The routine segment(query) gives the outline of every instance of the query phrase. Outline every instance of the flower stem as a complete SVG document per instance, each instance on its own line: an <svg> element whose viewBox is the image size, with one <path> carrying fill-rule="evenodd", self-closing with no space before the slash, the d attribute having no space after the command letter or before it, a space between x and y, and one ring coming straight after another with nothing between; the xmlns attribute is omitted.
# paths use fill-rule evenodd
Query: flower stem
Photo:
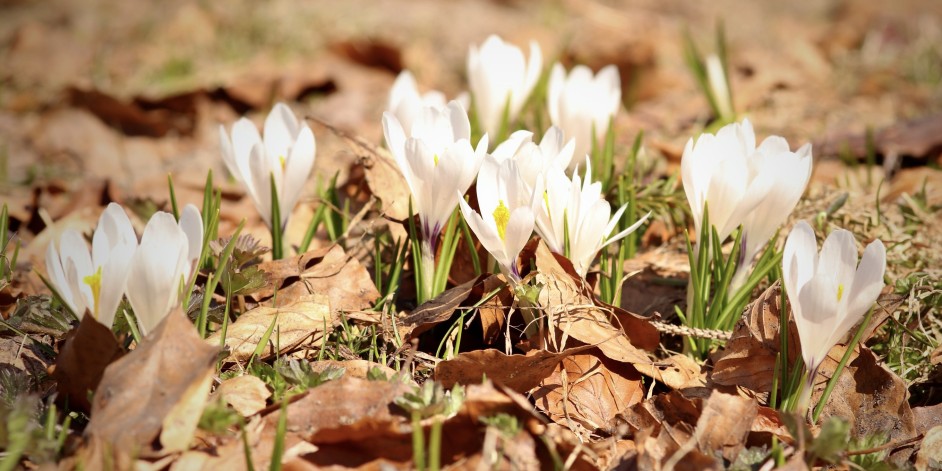
<svg viewBox="0 0 942 471"><path fill-rule="evenodd" d="M284 255L283 246L283 232L281 220L281 209L274 175L272 172L270 176L271 202L272 207L271 220L272 250L272 254L273 260L277 260L282 259Z"/></svg>
<svg viewBox="0 0 942 471"><path fill-rule="evenodd" d="M419 270L421 270L421 280L419 288L420 293L419 302L425 302L433 297L433 288L435 277L435 255L434 250L428 240L421 241L421 257Z"/></svg>

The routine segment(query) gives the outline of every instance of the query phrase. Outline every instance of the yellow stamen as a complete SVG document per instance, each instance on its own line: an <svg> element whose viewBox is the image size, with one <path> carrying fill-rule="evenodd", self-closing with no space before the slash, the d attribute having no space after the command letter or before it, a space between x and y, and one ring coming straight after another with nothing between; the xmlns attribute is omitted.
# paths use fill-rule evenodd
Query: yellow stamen
<svg viewBox="0 0 942 471"><path fill-rule="evenodd" d="M436 153L433 157L435 167L436 166L437 166L439 162L439 157Z"/></svg>
<svg viewBox="0 0 942 471"><path fill-rule="evenodd" d="M509 210L502 200L499 200L499 204L492 213L500 239L505 241L506 227L510 218L510 212Z"/></svg>
<svg viewBox="0 0 942 471"><path fill-rule="evenodd" d="M843 284L839 284L837 294L837 300L840 301L841 301L843 294L844 290L844 286Z"/></svg>
<svg viewBox="0 0 942 471"><path fill-rule="evenodd" d="M99 311L99 305L101 286L102 268L100 265L96 272L92 275L87 276L83 278L83 282L89 286L92 292L94 303L94 308L92 313L95 318L98 319Z"/></svg>
<svg viewBox="0 0 942 471"><path fill-rule="evenodd" d="M286 165L286 158L284 155L280 155L282 156L279 156L279 160L281 167L281 168L284 172Z"/></svg>
<svg viewBox="0 0 942 471"><path fill-rule="evenodd" d="M552 213L551 212L550 204L548 196L548 191L544 191L543 198L547 211L548 214Z"/></svg>

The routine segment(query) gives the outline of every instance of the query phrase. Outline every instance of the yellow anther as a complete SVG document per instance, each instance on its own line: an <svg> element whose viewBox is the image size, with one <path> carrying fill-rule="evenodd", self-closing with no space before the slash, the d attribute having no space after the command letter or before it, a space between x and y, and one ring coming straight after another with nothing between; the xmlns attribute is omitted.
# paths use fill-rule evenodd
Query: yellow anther
<svg viewBox="0 0 942 471"><path fill-rule="evenodd" d="M94 274L84 277L83 282L89 286L92 292L94 303L93 315L97 320L99 313L99 305L101 286L102 268L100 265Z"/></svg>
<svg viewBox="0 0 942 471"><path fill-rule="evenodd" d="M286 167L286 158L284 155L280 155L282 156L279 156L279 160L281 167L282 171L284 171Z"/></svg>
<svg viewBox="0 0 942 471"><path fill-rule="evenodd" d="M844 286L843 284L839 284L838 286L837 295L837 300L840 301L841 301L843 294L844 290Z"/></svg>
<svg viewBox="0 0 942 471"><path fill-rule="evenodd" d="M509 210L502 200L499 200L499 204L492 213L498 233L501 240L505 240L506 228L510 218L510 212Z"/></svg>
<svg viewBox="0 0 942 471"><path fill-rule="evenodd" d="M437 166L439 162L439 157L436 153L433 157L434 165Z"/></svg>

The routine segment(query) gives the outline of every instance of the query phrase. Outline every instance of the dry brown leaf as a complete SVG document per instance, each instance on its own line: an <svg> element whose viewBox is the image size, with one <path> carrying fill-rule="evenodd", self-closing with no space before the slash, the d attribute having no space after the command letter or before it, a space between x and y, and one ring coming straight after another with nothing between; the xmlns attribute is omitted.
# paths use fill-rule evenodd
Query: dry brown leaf
<svg viewBox="0 0 942 471"><path fill-rule="evenodd" d="M665 423L658 427L642 431L636 435L637 457L633 464L636 469L660 470L665 469L697 471L718 470L726 469L718 458L704 454L698 449L693 427L686 423L682 422L674 425Z"/></svg>
<svg viewBox="0 0 942 471"><path fill-rule="evenodd" d="M288 406L288 428L301 434L304 439L315 444L372 439L382 436L395 436L407 422L404 415L399 415L394 407L390 406L395 398L413 389L409 385L391 381L374 381L344 376L339 379L331 381L312 389L303 397ZM266 417L269 425L275 426L279 415L276 411Z"/></svg>
<svg viewBox="0 0 942 471"><path fill-rule="evenodd" d="M568 339L573 339L586 344L595 345L610 359L629 363L650 363L647 353L633 343L638 342L645 347L651 346L652 339L655 346L660 338L655 328L642 319L628 316L616 316L613 307L598 307L583 280L572 273L562 265L568 263L566 259L558 260L542 241L537 245L535 253L537 273L533 275L536 283L541 287L538 300L548 323L554 330L557 344L552 347L556 350L565 350ZM623 323L627 320L633 325L616 326L613 322Z"/></svg>
<svg viewBox="0 0 942 471"><path fill-rule="evenodd" d="M641 373L665 384L672 389L682 389L706 386L706 375L699 364L687 355L677 354L662 360L651 362L647 364L643 363L634 364L635 368Z"/></svg>
<svg viewBox="0 0 942 471"><path fill-rule="evenodd" d="M737 324L730 340L723 349L714 356L714 367L710 379L713 383L728 386L741 386L756 392L770 392L772 385L777 355L781 349L780 331L781 299L780 285L776 283L760 295L746 310L742 318ZM789 365L793 364L800 350L797 331L794 321L789 320Z"/></svg>
<svg viewBox="0 0 942 471"><path fill-rule="evenodd" d="M383 212L386 217L395 221L405 221L409 216L409 204L411 193L405 180L394 159L387 149L377 146L373 143L363 138L343 131L323 121L314 119L319 124L324 126L336 135L340 136L357 157L357 163L365 169L365 178L370 190L383 204Z"/></svg>
<svg viewBox="0 0 942 471"><path fill-rule="evenodd" d="M306 295L289 304L279 307L260 306L241 315L226 331L225 344L229 351L228 361L240 362L248 360L252 356L268 330L274 322L274 327L260 356L264 358L280 353L284 353L294 350L304 343L319 344L324 334L332 329L338 321L338 317L329 309L326 296L322 295ZM220 345L222 331L217 331L205 340L209 345Z"/></svg>
<svg viewBox="0 0 942 471"><path fill-rule="evenodd" d="M85 431L88 446L80 451L79 459L86 469L101 469L108 462L119 468L124 469L132 456L144 457L185 449L192 438L211 384L218 348L205 343L198 335L193 325L179 308L169 314L158 326L135 350L114 363L106 370L93 401L91 419Z"/></svg>
<svg viewBox="0 0 942 471"><path fill-rule="evenodd" d="M328 248L315 250L287 259L265 262L259 265L259 269L270 276L270 284L254 295L259 302L273 297L276 291L279 299L294 299L309 294L326 295L331 313L356 311L370 308L379 295L368 271L354 258L347 255L339 245L334 245Z"/></svg>
<svg viewBox="0 0 942 471"><path fill-rule="evenodd" d="M916 457L915 467L918 471L922 471L942 468L942 426L936 426L928 431L922 441Z"/></svg>
<svg viewBox="0 0 942 471"><path fill-rule="evenodd" d="M754 400L714 391L704 403L701 415L696 426L695 436L699 445L700 451L708 455L720 454L726 461L733 462L745 446L745 441L752 427L757 414L757 404Z"/></svg>
<svg viewBox="0 0 942 471"><path fill-rule="evenodd" d="M60 401L67 401L70 408L86 411L92 410L92 405L89 401L89 392L96 391L108 366L120 358L124 353L110 329L97 321L90 315L84 315L79 325L69 333L57 358L52 376L55 381Z"/></svg>
<svg viewBox="0 0 942 471"><path fill-rule="evenodd" d="M435 368L435 380L441 382L444 387L449 388L456 384L478 384L485 378L519 393L526 393L540 384L542 380L551 375L561 360L565 357L594 347L589 345L556 353L534 349L523 355L507 355L495 349L490 349L459 353L454 359L441 362Z"/></svg>
<svg viewBox="0 0 942 471"><path fill-rule="evenodd" d="M437 325L450 319L456 310L461 307L468 307L478 302L485 294L501 285L506 284L501 275L481 275L475 279L449 289L435 298L424 303L397 321L400 336L407 341L420 335Z"/></svg>
<svg viewBox="0 0 942 471"><path fill-rule="evenodd" d="M256 376L246 374L244 375L230 378L222 382L213 393L213 397L218 397L227 403L243 416L247 417L253 415L266 407L267 401L271 394L264 382Z"/></svg>
<svg viewBox="0 0 942 471"><path fill-rule="evenodd" d="M931 406L917 407L911 408L914 416L914 421L917 433L925 434L929 430L937 426L942 426L942 403Z"/></svg>
<svg viewBox="0 0 942 471"><path fill-rule="evenodd" d="M619 412L643 400L644 391L641 376L631 365L611 360L596 350L565 357L557 366L552 375L546 378L532 393L538 408L559 424L572 428L574 421L590 431L609 427L611 422Z"/></svg>
<svg viewBox="0 0 942 471"><path fill-rule="evenodd" d="M774 436L784 443L793 443L793 439L787 427L776 410L765 406L759 406L757 410L757 414L750 431L749 442L752 443L765 444L770 443L773 436Z"/></svg>
<svg viewBox="0 0 942 471"><path fill-rule="evenodd" d="M868 347L862 347L853 352L821 413L821 421L830 416L837 416L850 420L852 437L864 437L879 433L886 433L890 442L900 441L911 438L916 435L914 416L907 400L908 391L904 381L881 364L877 356ZM831 375L847 348L838 344L831 350L819 368L811 403L816 405Z"/></svg>
<svg viewBox="0 0 942 471"><path fill-rule="evenodd" d="M288 430L294 430L318 449L299 455L290 464L297 469L319 469L327 467L342 467L346 469L378 469L383 465L405 468L412 466L412 429L404 411L393 403L393 399L414 388L395 382L373 381L344 377L310 390L306 396L288 406ZM532 469L537 461L533 436L543 432L543 424L531 411L526 399L516 393L495 388L491 383L468 386L463 406L456 415L443 422L442 463L445 467L464 468L470 463L491 463L496 456L497 463L509 463L503 468ZM500 412L516 417L522 425L521 435L503 439L508 448L497 454L489 453L487 428L480 423L480 418L493 416ZM278 419L278 413L272 413L266 419L270 429ZM428 434L434 419L425 419L423 423L424 433Z"/></svg>

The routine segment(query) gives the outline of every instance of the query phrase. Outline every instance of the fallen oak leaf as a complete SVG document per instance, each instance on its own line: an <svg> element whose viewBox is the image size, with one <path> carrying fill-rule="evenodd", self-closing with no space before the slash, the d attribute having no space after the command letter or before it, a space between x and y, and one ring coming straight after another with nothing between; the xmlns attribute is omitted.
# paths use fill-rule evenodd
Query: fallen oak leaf
<svg viewBox="0 0 942 471"><path fill-rule="evenodd" d="M325 127L344 141L357 157L357 164L365 168L365 179L370 190L383 204L383 212L387 218L397 221L405 221L409 216L409 204L411 193L407 185L406 181L394 159L388 151L358 136L350 134L314 117L307 117L307 119Z"/></svg>
<svg viewBox="0 0 942 471"><path fill-rule="evenodd" d="M87 412L93 408L89 400L89 393L97 390L107 367L120 358L124 353L110 329L99 322L92 315L86 314L77 327L68 333L56 361L52 376L56 383L59 401L67 401L69 407Z"/></svg>
<svg viewBox="0 0 942 471"><path fill-rule="evenodd" d="M758 406L755 400L727 394L717 391L713 391L703 405L702 411L696 425L695 435L700 451L708 455L720 454L728 462L733 462L744 448L746 439L751 430L758 413Z"/></svg>
<svg viewBox="0 0 942 471"><path fill-rule="evenodd" d="M446 388L450 388L457 384L467 385L480 383L485 378L519 393L526 393L536 387L547 377L551 375L563 358L596 347L588 345L557 353L535 349L528 352L524 355L507 355L495 349L490 349L459 353L454 359L440 362L435 367L434 378Z"/></svg>
<svg viewBox="0 0 942 471"><path fill-rule="evenodd" d="M553 340L559 339L553 348L559 351L564 350L567 339L571 338L586 344L596 345L605 356L614 360L629 363L651 363L648 355L641 349L634 345L626 331L614 325L612 321L614 311L597 306L591 296L587 295L583 280L570 274L560 263L566 260L559 261L541 240L535 250L537 272L530 275L541 288L538 297L538 301L547 320L554 333ZM656 329L649 325L655 338L659 338Z"/></svg>
<svg viewBox="0 0 942 471"><path fill-rule="evenodd" d="M193 325L180 309L174 309L136 349L107 368L92 403L91 417L84 434L87 446L79 451L79 461L88 469L102 469L105 464L125 470L132 456L143 457L156 456L185 449L194 435L199 417L207 398L219 348L205 343L198 335Z"/></svg>
<svg viewBox="0 0 942 471"><path fill-rule="evenodd" d="M749 305L738 323L724 349L714 355L714 367L709 378L713 383L726 386L741 386L756 392L771 392L776 362L781 349L780 326L780 318L782 314L780 283L776 282L762 293L758 298ZM800 349L798 342L797 328L793 320L789 320L788 345L788 365L794 365Z"/></svg>
<svg viewBox="0 0 942 471"><path fill-rule="evenodd" d="M338 322L338 316L329 308L327 296L321 295L306 295L292 303L279 307L260 306L241 315L226 330L225 345L230 350L226 361L243 362L252 357L268 331L272 328L268 341L260 356L264 358L294 350L305 342L318 343ZM219 346L223 332L218 330L205 340L209 344ZM275 342L275 332L277 332L277 346Z"/></svg>
<svg viewBox="0 0 942 471"><path fill-rule="evenodd" d="M574 306L582 309L588 316L593 318L612 334L620 332L617 337L625 337L631 347L623 347L633 350L642 349L652 351L658 347L660 342L660 333L646 318L603 302L596 296L591 288L575 271L570 261L561 255L551 252L542 240L529 243L521 255L524 259L531 258L535 259L536 273L530 273L535 282L542 287L539 297L541 306L554 306L553 311L565 311L566 306ZM586 343L596 343L602 339L596 337L595 341L581 340Z"/></svg>
<svg viewBox="0 0 942 471"><path fill-rule="evenodd" d="M706 375L699 364L687 355L677 354L663 360L659 360L648 363L637 363L633 365L641 373L663 383L673 389L684 389L694 387L701 387L706 385Z"/></svg>
<svg viewBox="0 0 942 471"><path fill-rule="evenodd" d="M264 262L258 266L261 271L269 275L270 284L255 293L254 298L260 302L271 299L277 293L280 298L294 299L309 294L326 295L331 312L341 311L346 312L371 308L373 303L380 296L369 273L356 258L347 255L339 245L334 245L327 248L314 250L286 259Z"/></svg>
<svg viewBox="0 0 942 471"><path fill-rule="evenodd" d="M244 417L252 416L266 407L267 400L272 394L262 380L255 376L248 374L227 379L220 384L213 393L213 397L219 397Z"/></svg>
<svg viewBox="0 0 942 471"><path fill-rule="evenodd" d="M644 391L641 375L629 364L613 360L602 354L599 349L594 348L588 352L571 355L564 358L559 362L551 375L543 380L540 385L531 392L538 408L559 424L573 428L573 420L590 432L601 429L608 429L618 413L642 401L644 396Z"/></svg>

